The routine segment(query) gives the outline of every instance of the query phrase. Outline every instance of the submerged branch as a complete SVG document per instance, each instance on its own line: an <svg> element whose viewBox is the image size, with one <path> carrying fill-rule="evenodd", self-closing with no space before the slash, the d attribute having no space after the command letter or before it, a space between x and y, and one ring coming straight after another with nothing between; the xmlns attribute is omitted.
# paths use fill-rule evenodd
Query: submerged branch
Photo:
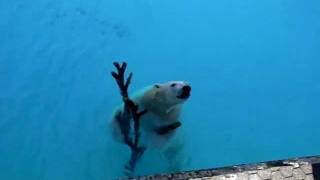
<svg viewBox="0 0 320 180"><path fill-rule="evenodd" d="M116 81L119 88L122 99L124 103L124 109L123 113L119 114L119 117L117 117L120 127L120 129L124 137L125 144L129 146L131 151L131 155L130 159L125 167L126 171L126 175L132 176L136 165L138 161L141 157L146 149L145 147L139 146L140 134L139 127L140 129L140 118L148 111L146 110L139 112L139 107L134 101L129 98L128 89L133 75L131 72L125 81L125 73L127 65L126 61L121 64L115 62L113 63L118 72L111 71L111 74ZM131 128L131 118L133 121L134 132L134 136L133 140L130 136Z"/></svg>

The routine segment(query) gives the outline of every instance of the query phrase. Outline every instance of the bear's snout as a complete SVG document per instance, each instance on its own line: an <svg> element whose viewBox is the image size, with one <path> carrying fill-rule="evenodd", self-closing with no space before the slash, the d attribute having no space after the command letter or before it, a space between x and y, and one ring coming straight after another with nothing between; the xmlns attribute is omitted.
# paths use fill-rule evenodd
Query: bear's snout
<svg viewBox="0 0 320 180"><path fill-rule="evenodd" d="M181 99L185 99L189 98L191 90L191 86L187 85L186 85L182 87L182 91L180 95L177 97Z"/></svg>
<svg viewBox="0 0 320 180"><path fill-rule="evenodd" d="M184 92L190 93L191 91L191 86L187 85L182 88Z"/></svg>

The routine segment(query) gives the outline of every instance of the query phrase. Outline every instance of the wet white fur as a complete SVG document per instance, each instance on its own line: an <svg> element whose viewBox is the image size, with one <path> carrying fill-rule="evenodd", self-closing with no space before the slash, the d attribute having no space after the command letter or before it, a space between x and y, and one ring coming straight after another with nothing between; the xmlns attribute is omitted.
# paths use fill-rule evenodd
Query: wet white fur
<svg viewBox="0 0 320 180"><path fill-rule="evenodd" d="M182 87L188 84L182 81L171 81L161 84L156 84L145 88L137 92L132 98L139 106L139 110L147 109L148 113L142 116L140 120L141 124L140 130L141 134L141 145L144 145L148 148L163 148L170 144L169 142L174 136L176 132L179 128L167 134L163 135L159 135L153 130L156 128L162 126L171 124L175 122L180 121L180 115L182 106L185 101L186 100L177 98L182 92ZM124 105L120 105L116 110L112 118L110 125L113 137L118 141L123 142L123 136L121 132L115 116L116 113L122 112L123 106ZM174 87L170 86L175 83Z"/></svg>

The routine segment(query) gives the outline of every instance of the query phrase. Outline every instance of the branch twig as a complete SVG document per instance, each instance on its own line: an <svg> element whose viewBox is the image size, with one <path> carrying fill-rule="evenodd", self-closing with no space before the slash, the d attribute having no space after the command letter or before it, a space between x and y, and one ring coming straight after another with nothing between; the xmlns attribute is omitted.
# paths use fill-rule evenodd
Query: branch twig
<svg viewBox="0 0 320 180"><path fill-rule="evenodd" d="M136 164L143 154L146 149L145 147L139 145L140 134L139 130L140 126L140 120L141 116L148 112L145 110L139 112L139 107L134 101L129 98L128 89L131 82L132 76L131 72L125 81L125 73L127 65L126 61L121 64L115 62L113 63L117 70L117 72L112 71L111 74L116 81L120 91L124 105L124 111L116 117L119 123L121 131L124 136L124 140L126 144L130 147L131 152L131 156L129 161L125 168L127 171L126 175L131 176L134 171ZM133 119L134 132L134 136L133 140L130 136L131 132L131 126L132 122L129 121Z"/></svg>

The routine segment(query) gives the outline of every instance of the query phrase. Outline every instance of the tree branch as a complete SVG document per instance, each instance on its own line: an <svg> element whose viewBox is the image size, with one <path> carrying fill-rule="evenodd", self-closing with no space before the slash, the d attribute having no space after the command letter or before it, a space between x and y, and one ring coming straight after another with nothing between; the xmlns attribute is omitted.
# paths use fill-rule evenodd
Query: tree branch
<svg viewBox="0 0 320 180"><path fill-rule="evenodd" d="M124 136L125 145L126 143L130 148L131 152L131 156L125 168L127 170L126 175L131 176L133 173L136 165L138 161L141 157L146 149L144 146L139 147L140 134L139 130L140 126L140 117L147 113L147 110L142 110L144 111L139 112L139 107L134 101L130 99L128 93L128 89L133 75L131 72L125 81L125 73L127 66L126 61L121 64L117 62L113 62L114 65L117 71L117 72L112 71L111 74L116 81L119 88L122 99L124 103L124 110L122 114L118 115L117 119L119 123L121 131ZM133 128L134 126L133 132L134 136L133 140L130 136L131 131L131 119L133 119Z"/></svg>

